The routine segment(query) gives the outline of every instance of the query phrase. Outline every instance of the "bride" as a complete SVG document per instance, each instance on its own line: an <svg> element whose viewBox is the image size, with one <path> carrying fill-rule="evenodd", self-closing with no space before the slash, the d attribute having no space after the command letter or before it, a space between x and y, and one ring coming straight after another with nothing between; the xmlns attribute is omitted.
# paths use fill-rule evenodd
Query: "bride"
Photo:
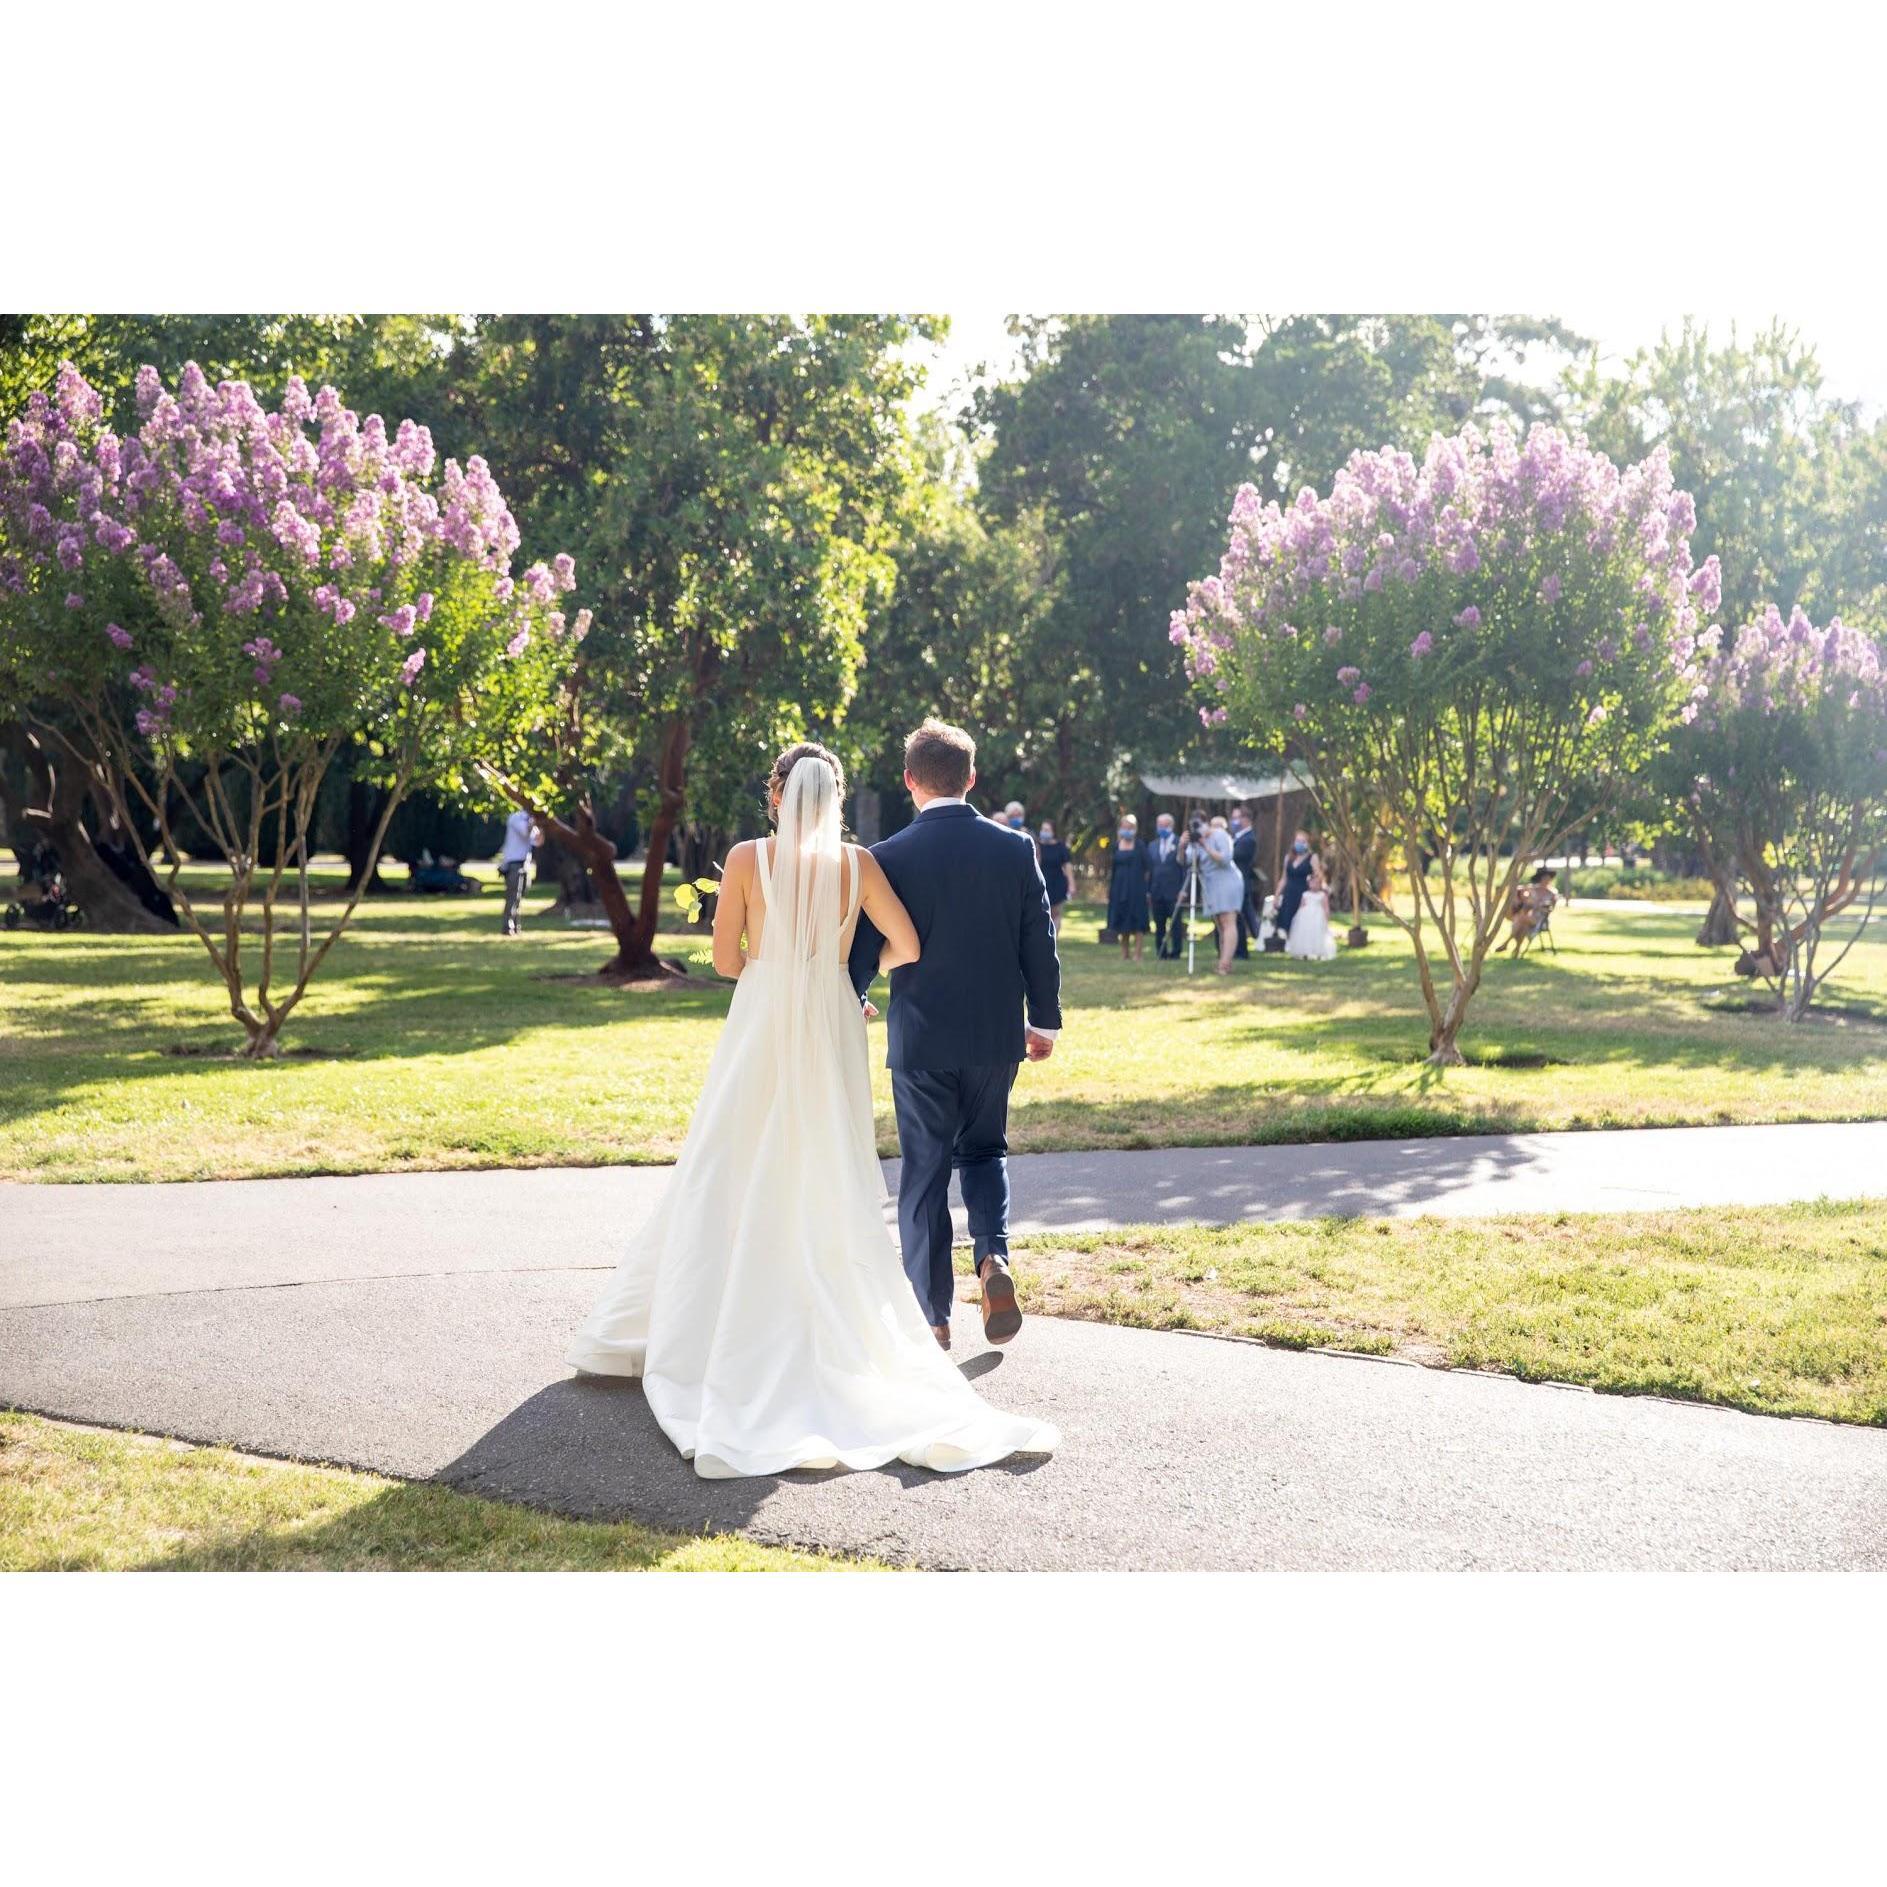
<svg viewBox="0 0 1887 1887"><path fill-rule="evenodd" d="M885 1222L883 1180L876 1156L865 1024L845 963L861 908L885 938L884 966L916 961L921 946L909 916L870 852L840 842L841 767L823 747L802 742L775 761L768 794L778 836L737 845L727 858L714 927L714 967L738 980L682 1153L657 1211L570 1346L567 1360L587 1374L637 1376L660 1426L703 1478L767 1475L793 1468L874 1468L890 1461L954 1472L1057 1446L1052 1426L990 1409L939 1347L916 1301Z"/></svg>

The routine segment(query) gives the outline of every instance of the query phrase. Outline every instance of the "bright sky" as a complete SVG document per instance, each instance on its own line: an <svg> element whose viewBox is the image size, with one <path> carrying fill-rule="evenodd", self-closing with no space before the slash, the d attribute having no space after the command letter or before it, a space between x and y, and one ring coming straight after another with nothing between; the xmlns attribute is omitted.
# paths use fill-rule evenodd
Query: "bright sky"
<svg viewBox="0 0 1887 1887"><path fill-rule="evenodd" d="M1825 391L1835 397L1862 400L1873 417L1887 411L1887 327L1872 310L1858 308L1816 316L1784 311L1781 316L1815 346L1822 365ZM999 375L1014 367L1015 353L1001 314L953 314L949 339L938 349L921 399L932 404L942 402L987 362ZM1683 314L1602 313L1571 304L1551 311L1573 329L1598 341L1603 364L1620 365L1638 348L1654 344L1664 328L1679 328ZM1740 335L1752 334L1769 323L1768 313L1698 313L1713 335L1727 338L1733 321Z"/></svg>

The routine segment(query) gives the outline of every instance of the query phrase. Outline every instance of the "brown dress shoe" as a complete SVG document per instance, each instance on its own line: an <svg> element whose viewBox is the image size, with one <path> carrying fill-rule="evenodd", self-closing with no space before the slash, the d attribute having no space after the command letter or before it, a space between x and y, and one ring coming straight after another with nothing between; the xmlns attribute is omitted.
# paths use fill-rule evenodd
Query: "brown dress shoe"
<svg viewBox="0 0 1887 1887"><path fill-rule="evenodd" d="M1014 1284L1006 1266L993 1257L986 1257L979 1267L978 1274L982 1291L982 1312L985 1337L993 1346L1008 1342L1019 1330L1022 1318L1017 1302Z"/></svg>
<svg viewBox="0 0 1887 1887"><path fill-rule="evenodd" d="M949 1324L931 1325L931 1329L941 1349L947 1352L951 1347L951 1333Z"/></svg>

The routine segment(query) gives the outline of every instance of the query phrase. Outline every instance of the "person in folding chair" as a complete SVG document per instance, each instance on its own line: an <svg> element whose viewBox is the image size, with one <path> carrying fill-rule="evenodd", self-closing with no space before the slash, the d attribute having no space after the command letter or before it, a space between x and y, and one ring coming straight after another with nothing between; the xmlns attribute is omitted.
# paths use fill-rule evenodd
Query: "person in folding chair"
<svg viewBox="0 0 1887 1887"><path fill-rule="evenodd" d="M1551 868L1542 867L1534 873L1529 883L1515 891L1508 915L1512 928L1508 942L1517 957L1524 954L1527 948L1543 940L1556 951L1550 928L1551 912L1560 900L1553 883L1557 873Z"/></svg>

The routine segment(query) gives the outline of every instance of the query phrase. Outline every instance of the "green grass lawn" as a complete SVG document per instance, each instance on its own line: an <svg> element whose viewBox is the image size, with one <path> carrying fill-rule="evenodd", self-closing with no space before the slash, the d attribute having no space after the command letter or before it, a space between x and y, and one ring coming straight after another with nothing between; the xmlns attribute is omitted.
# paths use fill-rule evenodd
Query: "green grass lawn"
<svg viewBox="0 0 1887 1887"><path fill-rule="evenodd" d="M500 940L496 892L461 901L393 897L365 905L285 1032L290 1056L270 1066L221 1058L239 1036L195 939L0 933L0 1177L65 1180L160 1179L673 1159L684 1133L731 986L708 980L706 934L678 930L664 946L693 959L703 979L682 988L611 988L581 979L606 956L606 938L542 916L549 894L535 894L523 939ZM1887 1112L1887 927L1858 947L1829 998L1848 1012L1795 1027L1717 1006L1750 998L1724 953L1695 947L1696 909L1579 902L1555 916L1559 952L1492 965L1463 1042L1481 1064L1443 1073L1420 1066L1426 1031L1406 943L1380 922L1369 946L1324 965L1258 960L1224 980L1151 961L1128 965L1096 942L1097 912L1076 906L1064 933L1067 1029L1052 1061L1022 1070L1011 1118L1016 1150L1259 1142L1612 1125L1879 1117ZM887 1076L877 1069L880 1146L894 1151Z"/></svg>
<svg viewBox="0 0 1887 1887"><path fill-rule="evenodd" d="M1690 1398L1754 1411L1887 1425L1887 1203L1855 1202L1702 1212L1525 1216L1476 1221L1339 1219L1228 1228L1140 1228L1096 1236L1046 1236L1018 1242L1016 1268L1024 1310L1149 1328L1206 1330L1294 1347L1331 1346L1623 1392Z"/></svg>
<svg viewBox="0 0 1887 1887"><path fill-rule="evenodd" d="M369 1474L267 1460L129 1434L65 1425L18 1413L0 1412L0 1572L78 1570L519 1570L818 1571L865 1564L758 1545L737 1535L678 1536L631 1524L582 1523L429 1485L394 1482Z"/></svg>

